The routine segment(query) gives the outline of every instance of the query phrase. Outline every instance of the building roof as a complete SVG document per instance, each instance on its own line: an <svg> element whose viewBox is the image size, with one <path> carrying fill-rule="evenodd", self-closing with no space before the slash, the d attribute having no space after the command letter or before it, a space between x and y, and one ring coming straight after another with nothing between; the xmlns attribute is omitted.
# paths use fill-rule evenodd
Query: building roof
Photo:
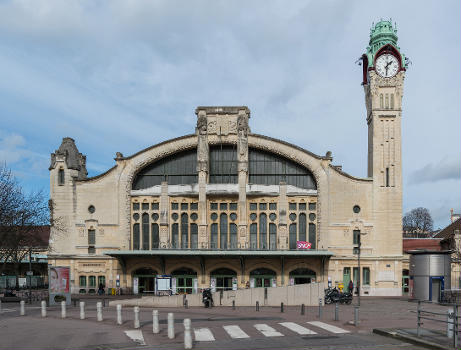
<svg viewBox="0 0 461 350"><path fill-rule="evenodd" d="M447 239L451 238L454 233L455 230L460 230L461 232L461 218L458 219L449 225L447 226L434 236L434 238Z"/></svg>
<svg viewBox="0 0 461 350"><path fill-rule="evenodd" d="M408 253L410 251L419 250L423 250L440 251L441 247L440 242L441 242L441 238L404 238L403 241L403 251L404 253Z"/></svg>

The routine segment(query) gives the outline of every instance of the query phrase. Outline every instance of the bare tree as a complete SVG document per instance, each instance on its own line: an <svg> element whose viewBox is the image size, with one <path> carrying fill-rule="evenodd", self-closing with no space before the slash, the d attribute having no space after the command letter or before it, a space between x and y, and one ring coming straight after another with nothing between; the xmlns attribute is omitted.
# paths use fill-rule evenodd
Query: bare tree
<svg viewBox="0 0 461 350"><path fill-rule="evenodd" d="M20 286L18 278L21 264L28 255L38 250L42 250L48 246L48 242L43 242L41 236L36 233L38 227L50 224L48 206L44 195L42 191L25 194L13 175L6 165L0 165L0 262L0 275L8 264L13 265L16 277L16 287Z"/></svg>
<svg viewBox="0 0 461 350"><path fill-rule="evenodd" d="M403 218L403 230L408 234L414 235L418 237L429 237L430 233L433 229L433 221L429 211L427 208L420 207L411 210L411 211L406 213Z"/></svg>

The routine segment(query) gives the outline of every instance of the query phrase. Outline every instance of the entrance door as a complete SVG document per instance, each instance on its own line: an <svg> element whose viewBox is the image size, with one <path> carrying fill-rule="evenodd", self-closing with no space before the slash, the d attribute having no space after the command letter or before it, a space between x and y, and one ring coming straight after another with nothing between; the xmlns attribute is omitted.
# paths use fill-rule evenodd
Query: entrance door
<svg viewBox="0 0 461 350"><path fill-rule="evenodd" d="M315 282L316 273L313 271L309 269L303 268L299 268L290 272L290 281L292 280L294 284L294 285L301 284L311 283L314 279Z"/></svg>
<svg viewBox="0 0 461 350"><path fill-rule="evenodd" d="M158 273L154 270L149 268L142 268L137 270L133 273L133 277L137 277L138 279L138 289L139 293L154 293L155 289L155 277Z"/></svg>
<svg viewBox="0 0 461 350"><path fill-rule="evenodd" d="M176 280L176 292L179 294L192 294L194 289L193 280L197 277L197 273L191 269L187 268L181 268L183 269L179 269L172 272L172 277L177 279Z"/></svg>
<svg viewBox="0 0 461 350"><path fill-rule="evenodd" d="M257 269L252 271L250 274L250 278L254 279L254 285L256 288L259 287L272 287L272 283L275 279L276 278L276 274L273 270L261 268L262 269Z"/></svg>
<svg viewBox="0 0 461 350"><path fill-rule="evenodd" d="M343 272L343 278L344 290L351 292L353 291L349 291L348 286L351 279L351 271L350 267L344 267Z"/></svg>
<svg viewBox="0 0 461 350"><path fill-rule="evenodd" d="M223 269L217 269L211 272L210 277L215 279L216 281L216 285L215 287L217 291L222 290L232 290L232 279L238 275L232 270L225 268L221 268Z"/></svg>
<svg viewBox="0 0 461 350"><path fill-rule="evenodd" d="M430 283L429 288L430 288L429 295L429 300L434 301L439 301L440 299L443 288L443 277L430 277L429 282Z"/></svg>

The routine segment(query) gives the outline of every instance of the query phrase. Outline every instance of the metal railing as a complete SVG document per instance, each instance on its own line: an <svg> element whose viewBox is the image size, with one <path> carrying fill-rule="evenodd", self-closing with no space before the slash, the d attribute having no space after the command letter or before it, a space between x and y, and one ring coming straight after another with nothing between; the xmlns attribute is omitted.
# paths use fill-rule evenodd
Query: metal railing
<svg viewBox="0 0 461 350"><path fill-rule="evenodd" d="M417 336L421 338L422 332L422 325L425 323L421 320L430 320L428 321L443 323L447 325L447 337L452 338L453 342L453 346L456 350L460 342L459 335L459 321L460 317L459 312L459 305L456 304L448 305L447 313L429 311L422 308L422 301L418 301L417 310Z"/></svg>

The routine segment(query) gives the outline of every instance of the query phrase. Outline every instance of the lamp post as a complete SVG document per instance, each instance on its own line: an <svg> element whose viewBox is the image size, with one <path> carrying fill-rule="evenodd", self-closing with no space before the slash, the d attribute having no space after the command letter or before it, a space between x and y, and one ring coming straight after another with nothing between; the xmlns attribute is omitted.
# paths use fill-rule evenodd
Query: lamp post
<svg viewBox="0 0 461 350"><path fill-rule="evenodd" d="M28 273L29 281L29 294L28 299L30 305L32 300L31 295L31 278L32 278L31 274L32 270L31 265L31 249L29 249L29 269Z"/></svg>

